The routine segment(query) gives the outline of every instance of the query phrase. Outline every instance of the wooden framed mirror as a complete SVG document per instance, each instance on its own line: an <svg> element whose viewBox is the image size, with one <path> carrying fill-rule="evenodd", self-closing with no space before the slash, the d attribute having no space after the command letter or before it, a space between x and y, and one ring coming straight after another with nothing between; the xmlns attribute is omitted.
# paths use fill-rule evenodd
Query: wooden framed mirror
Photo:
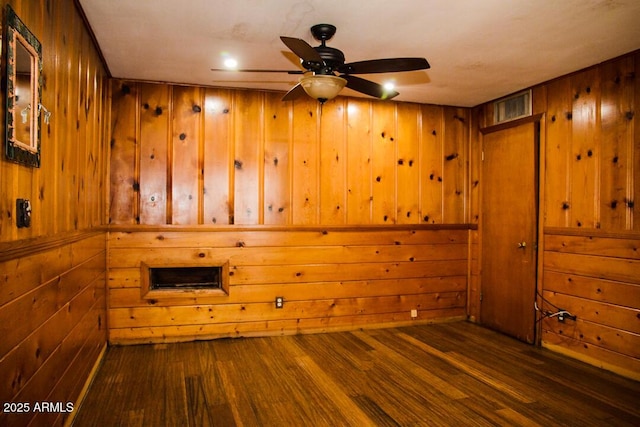
<svg viewBox="0 0 640 427"><path fill-rule="evenodd" d="M8 160L34 167L39 167L41 158L40 129L40 113L43 108L40 103L41 91L42 49L41 44L16 14L11 7L7 4L5 15L5 27L3 48L5 53L4 64L6 91L6 132L5 153Z"/></svg>

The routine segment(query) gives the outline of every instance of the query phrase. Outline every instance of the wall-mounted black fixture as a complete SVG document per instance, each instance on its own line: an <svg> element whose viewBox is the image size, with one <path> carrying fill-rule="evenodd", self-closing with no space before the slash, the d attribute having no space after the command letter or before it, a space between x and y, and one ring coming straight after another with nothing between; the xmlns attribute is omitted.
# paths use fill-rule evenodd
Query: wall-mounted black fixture
<svg viewBox="0 0 640 427"><path fill-rule="evenodd" d="M31 223L31 207L29 199L16 199L16 223L18 228L25 228L30 227Z"/></svg>

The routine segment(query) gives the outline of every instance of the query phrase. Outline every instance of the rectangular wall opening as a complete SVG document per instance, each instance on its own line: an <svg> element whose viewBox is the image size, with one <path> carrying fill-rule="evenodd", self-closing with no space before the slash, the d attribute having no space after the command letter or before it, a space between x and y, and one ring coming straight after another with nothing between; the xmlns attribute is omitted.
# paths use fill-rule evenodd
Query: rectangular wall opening
<svg viewBox="0 0 640 427"><path fill-rule="evenodd" d="M149 265L143 262L141 266L141 297L148 300L193 297L227 297L229 289L228 285L229 267L228 262L213 263L213 265L186 265L182 264L176 265L167 264L163 265Z"/></svg>
<svg viewBox="0 0 640 427"><path fill-rule="evenodd" d="M222 289L222 282L221 278L222 272L222 266L216 266L212 267L166 267L156 268L158 267L149 268L150 279L150 290L162 289L163 290L171 290L188 289L192 290L199 289Z"/></svg>

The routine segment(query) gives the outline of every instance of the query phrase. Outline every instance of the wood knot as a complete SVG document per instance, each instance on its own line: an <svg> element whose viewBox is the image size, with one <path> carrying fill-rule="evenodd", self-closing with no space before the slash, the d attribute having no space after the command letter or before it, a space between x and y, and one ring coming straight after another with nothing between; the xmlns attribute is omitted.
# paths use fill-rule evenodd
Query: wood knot
<svg viewBox="0 0 640 427"><path fill-rule="evenodd" d="M201 111L201 107L198 105L193 105L192 107L192 111L196 113L200 113Z"/></svg>
<svg viewBox="0 0 640 427"><path fill-rule="evenodd" d="M243 241L237 241L236 243L236 247L245 247L245 242Z"/></svg>

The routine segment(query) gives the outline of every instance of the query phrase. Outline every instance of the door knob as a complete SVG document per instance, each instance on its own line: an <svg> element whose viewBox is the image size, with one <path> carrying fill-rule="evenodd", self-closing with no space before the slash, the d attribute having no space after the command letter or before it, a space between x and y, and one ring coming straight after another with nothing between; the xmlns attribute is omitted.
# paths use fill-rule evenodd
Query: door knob
<svg viewBox="0 0 640 427"><path fill-rule="evenodd" d="M520 249L524 249L526 246L526 242L522 241L524 242L519 242L518 244L518 248Z"/></svg>

